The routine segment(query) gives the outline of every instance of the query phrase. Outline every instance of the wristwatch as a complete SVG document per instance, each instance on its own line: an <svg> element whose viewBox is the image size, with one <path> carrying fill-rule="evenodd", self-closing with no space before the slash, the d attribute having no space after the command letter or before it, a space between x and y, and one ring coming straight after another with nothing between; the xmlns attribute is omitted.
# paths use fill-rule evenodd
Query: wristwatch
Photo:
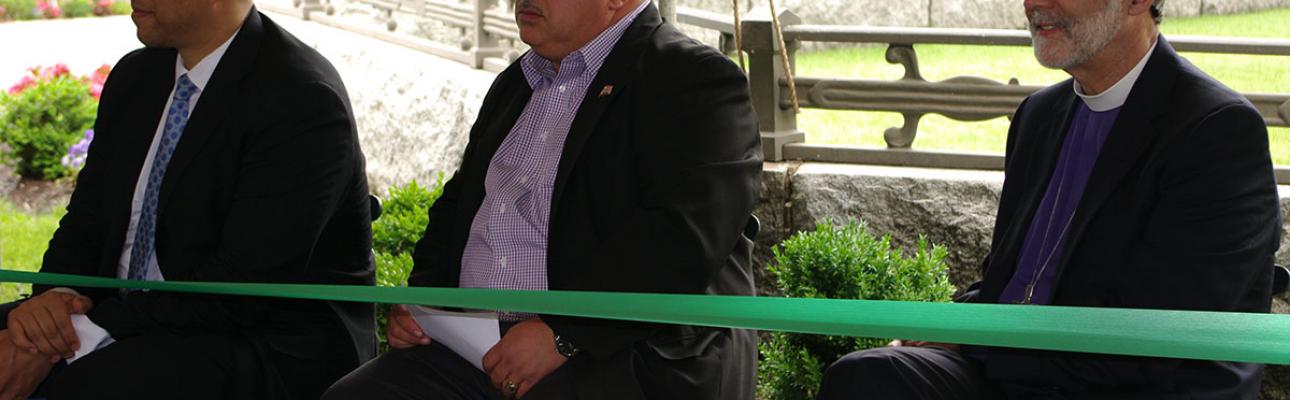
<svg viewBox="0 0 1290 400"><path fill-rule="evenodd" d="M567 339L562 337L558 334L554 334L554 341L557 352L567 358L571 358L578 354L581 351L572 342Z"/></svg>

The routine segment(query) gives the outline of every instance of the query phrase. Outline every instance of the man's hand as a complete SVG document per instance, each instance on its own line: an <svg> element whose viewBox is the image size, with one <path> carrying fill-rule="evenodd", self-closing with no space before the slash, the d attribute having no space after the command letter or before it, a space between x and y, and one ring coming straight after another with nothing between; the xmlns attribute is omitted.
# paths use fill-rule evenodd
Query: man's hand
<svg viewBox="0 0 1290 400"><path fill-rule="evenodd" d="M426 345L430 344L430 338L426 336L408 310L404 305L393 305L389 310L386 333L388 342L392 348L401 349L419 345Z"/></svg>
<svg viewBox="0 0 1290 400"><path fill-rule="evenodd" d="M515 325L507 333L482 359L484 368L489 375L494 386L509 398L521 398L535 385L566 362L567 358L556 351L553 331L539 318L533 318ZM508 390L507 383L516 384L516 390Z"/></svg>
<svg viewBox="0 0 1290 400"><path fill-rule="evenodd" d="M34 354L17 348L10 337L10 330L0 330L0 399L26 399L39 385L45 378L55 363L62 359L59 355Z"/></svg>
<svg viewBox="0 0 1290 400"><path fill-rule="evenodd" d="M10 339L15 346L30 353L41 353L47 355L60 355L64 358L71 358L79 348L80 344L70 318L70 314L83 314L89 311L93 304L92 300L85 296L51 290L23 302L9 313L7 321Z"/></svg>
<svg viewBox="0 0 1290 400"><path fill-rule="evenodd" d="M888 346L893 347L937 347L957 352L960 350L960 345L956 344L933 342L909 340L904 340L896 339L889 342Z"/></svg>

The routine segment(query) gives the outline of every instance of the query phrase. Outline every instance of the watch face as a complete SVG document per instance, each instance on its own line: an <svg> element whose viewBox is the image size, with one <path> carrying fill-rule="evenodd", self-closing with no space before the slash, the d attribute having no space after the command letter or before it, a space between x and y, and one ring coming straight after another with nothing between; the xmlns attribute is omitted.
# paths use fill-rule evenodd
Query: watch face
<svg viewBox="0 0 1290 400"><path fill-rule="evenodd" d="M569 341L565 340L558 335L554 337L557 352L564 356L568 358L572 357L577 354L579 350L571 343Z"/></svg>

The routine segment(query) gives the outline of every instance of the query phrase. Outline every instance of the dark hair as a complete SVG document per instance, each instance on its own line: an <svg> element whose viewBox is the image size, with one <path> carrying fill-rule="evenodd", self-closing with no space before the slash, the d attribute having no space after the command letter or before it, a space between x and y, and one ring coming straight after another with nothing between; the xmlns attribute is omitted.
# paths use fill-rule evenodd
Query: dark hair
<svg viewBox="0 0 1290 400"><path fill-rule="evenodd" d="M1161 4L1166 0L1155 0L1150 8L1151 15L1153 18L1156 24L1161 23L1163 14L1161 10Z"/></svg>

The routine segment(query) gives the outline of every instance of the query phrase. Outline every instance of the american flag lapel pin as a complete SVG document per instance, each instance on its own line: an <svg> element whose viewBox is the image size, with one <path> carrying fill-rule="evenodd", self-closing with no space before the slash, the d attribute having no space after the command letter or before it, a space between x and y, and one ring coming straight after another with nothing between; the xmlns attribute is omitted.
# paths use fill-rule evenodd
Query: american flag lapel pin
<svg viewBox="0 0 1290 400"><path fill-rule="evenodd" d="M611 95L613 91L614 87L613 85L605 85L599 93L597 97L602 98Z"/></svg>

